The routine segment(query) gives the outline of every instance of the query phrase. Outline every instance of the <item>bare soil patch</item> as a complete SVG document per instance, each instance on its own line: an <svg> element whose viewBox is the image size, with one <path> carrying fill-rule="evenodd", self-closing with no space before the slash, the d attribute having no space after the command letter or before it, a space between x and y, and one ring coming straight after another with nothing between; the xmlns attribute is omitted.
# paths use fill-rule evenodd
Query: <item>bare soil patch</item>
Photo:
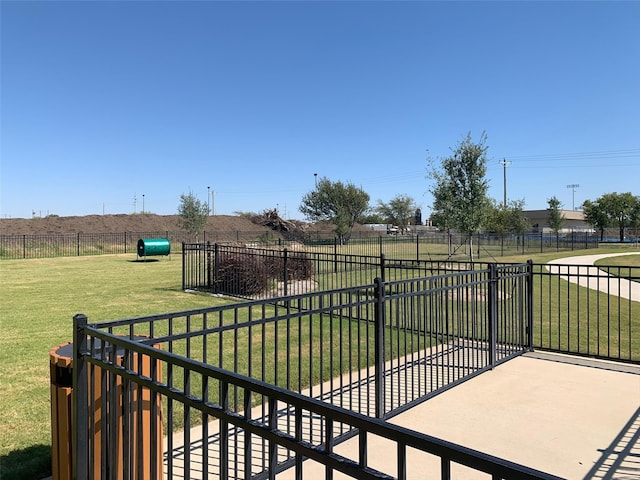
<svg viewBox="0 0 640 480"><path fill-rule="evenodd" d="M174 232L183 231L179 223L180 217L176 215L145 214L128 215L124 214L37 218L27 219L0 219L0 234L7 235L38 235L61 234L90 233L150 232L158 232L167 231ZM255 224L246 218L235 216L216 215L208 218L204 230L208 232L218 231L223 232L235 231L260 233L272 231L269 227Z"/></svg>

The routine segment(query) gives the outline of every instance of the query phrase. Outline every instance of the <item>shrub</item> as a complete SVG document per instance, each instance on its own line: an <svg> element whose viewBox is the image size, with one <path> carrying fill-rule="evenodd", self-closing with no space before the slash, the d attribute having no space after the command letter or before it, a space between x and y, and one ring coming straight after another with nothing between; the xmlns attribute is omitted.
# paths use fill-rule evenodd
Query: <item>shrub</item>
<svg viewBox="0 0 640 480"><path fill-rule="evenodd" d="M313 273L313 264L305 252L288 252L286 265L287 271L287 281L296 280L304 280L312 277ZM284 251L274 251L272 256L264 257L265 267L270 278L283 282L283 273L285 266Z"/></svg>
<svg viewBox="0 0 640 480"><path fill-rule="evenodd" d="M264 264L259 258L251 254L247 251L240 251L232 253L226 253L220 256L217 272L217 285L218 291L230 294L241 295L254 295L262 292L266 290L269 284L269 276L266 268Z"/></svg>
<svg viewBox="0 0 640 480"><path fill-rule="evenodd" d="M288 279L297 280L310 279L313 275L313 262L310 260L305 252L297 252L294 254L289 254L287 266L287 273Z"/></svg>

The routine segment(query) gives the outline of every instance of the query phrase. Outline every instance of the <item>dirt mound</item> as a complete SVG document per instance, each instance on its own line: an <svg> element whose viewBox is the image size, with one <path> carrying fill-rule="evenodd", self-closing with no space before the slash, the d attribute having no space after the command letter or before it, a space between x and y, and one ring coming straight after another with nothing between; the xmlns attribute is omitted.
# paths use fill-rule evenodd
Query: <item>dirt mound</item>
<svg viewBox="0 0 640 480"><path fill-rule="evenodd" d="M169 231L173 232L182 231L178 215L170 215L166 216L146 213L129 215L125 214L35 218L29 219L0 219L0 234L9 235L35 235L87 233L151 232ZM252 223L250 219L237 216L216 215L208 218L204 230L208 232L216 231L223 232L229 232L233 231L262 233L270 230L270 228Z"/></svg>

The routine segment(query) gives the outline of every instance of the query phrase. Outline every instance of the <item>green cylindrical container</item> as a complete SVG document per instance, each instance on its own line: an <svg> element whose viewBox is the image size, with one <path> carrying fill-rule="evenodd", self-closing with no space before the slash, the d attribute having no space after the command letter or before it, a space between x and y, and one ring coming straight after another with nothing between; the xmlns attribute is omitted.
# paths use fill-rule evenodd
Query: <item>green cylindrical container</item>
<svg viewBox="0 0 640 480"><path fill-rule="evenodd" d="M164 238L160 238L158 239L139 239L137 245L137 253L139 257L153 256L166 255L170 255L170 243L168 239Z"/></svg>

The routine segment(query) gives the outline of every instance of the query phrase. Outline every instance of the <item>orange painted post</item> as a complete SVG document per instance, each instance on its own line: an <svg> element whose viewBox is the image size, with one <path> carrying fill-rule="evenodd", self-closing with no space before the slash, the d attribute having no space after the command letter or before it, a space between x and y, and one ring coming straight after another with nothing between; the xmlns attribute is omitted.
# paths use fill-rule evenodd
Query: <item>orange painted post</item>
<svg viewBox="0 0 640 480"><path fill-rule="evenodd" d="M50 349L52 458L52 480L72 480L72 368L72 343L66 343ZM162 426L160 396L157 396L155 411L160 413L152 419L151 391L146 388L139 389L134 384L132 399L127 410L131 412L128 424L131 431L129 442L132 454L130 461L134 480L152 480L151 462L154 456L156 461L155 470L161 479L163 470L162 439ZM101 478L102 454L102 442L106 442L107 432L102 431L102 400L101 368L89 368L90 381L93 385L94 398L89 400L94 409L92 413L93 425L92 432L93 436L90 440L94 478ZM122 380L119 376L116 380L116 392L117 404L109 409L117 416L116 425L118 452L117 459L105 459L109 471L116 470L118 479L122 479L124 474L124 463L122 450L124 430L124 390ZM150 378L152 371L151 364L152 358L144 355L140 374ZM139 368L138 356L135 352L132 356L132 364L128 368L137 372ZM113 397L107 381L105 404ZM117 361L121 366L124 361L123 355L117 355ZM135 450L139 443L143 446L142 451ZM162 378L159 367L155 377ZM155 438L151 437L153 429L156 433ZM107 429L112 422L106 421ZM155 455L151 454L155 448ZM151 428L154 421L155 427Z"/></svg>

